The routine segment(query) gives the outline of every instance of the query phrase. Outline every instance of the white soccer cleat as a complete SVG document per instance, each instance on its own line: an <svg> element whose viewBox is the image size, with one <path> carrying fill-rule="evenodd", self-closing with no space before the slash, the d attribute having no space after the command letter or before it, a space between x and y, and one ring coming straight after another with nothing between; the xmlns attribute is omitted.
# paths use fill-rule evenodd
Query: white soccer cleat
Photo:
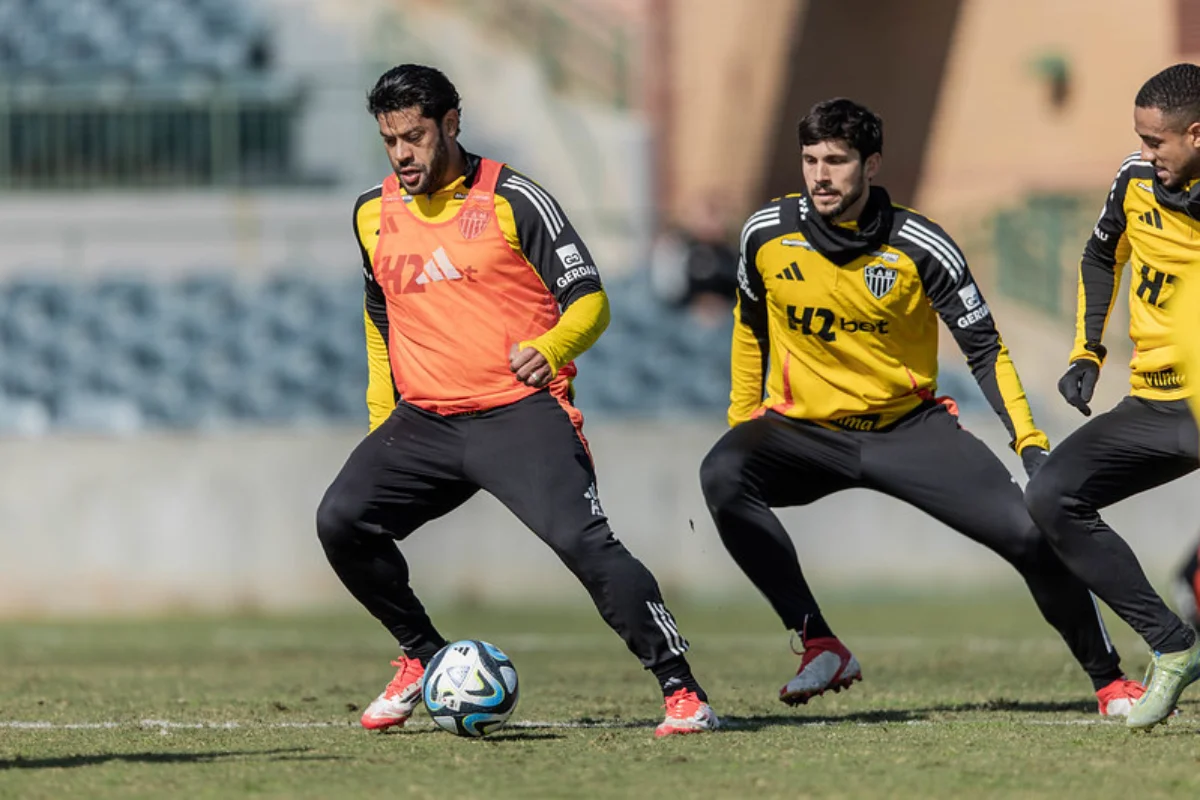
<svg viewBox="0 0 1200 800"><path fill-rule="evenodd" d="M657 726L655 733L656 737L714 731L720 726L719 720L713 709L693 691L681 688L665 699L666 715L664 721Z"/></svg>
<svg viewBox="0 0 1200 800"><path fill-rule="evenodd" d="M421 703L425 669L419 660L402 655L399 660L390 663L398 669L396 675L381 694L368 706L361 718L361 723L364 728L372 730L384 730L391 727L402 726L411 716L416 707Z"/></svg>
<svg viewBox="0 0 1200 800"><path fill-rule="evenodd" d="M790 705L806 704L812 697L821 695L828 690L839 691L862 679L861 668L855 657L835 638L831 637L812 638L806 642L801 664L796 675L780 691L780 700Z"/></svg>

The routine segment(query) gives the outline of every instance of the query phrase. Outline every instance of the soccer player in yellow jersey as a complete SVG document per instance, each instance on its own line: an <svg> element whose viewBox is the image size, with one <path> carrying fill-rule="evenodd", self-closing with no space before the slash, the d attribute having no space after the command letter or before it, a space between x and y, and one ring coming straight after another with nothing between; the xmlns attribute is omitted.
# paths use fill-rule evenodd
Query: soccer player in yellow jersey
<svg viewBox="0 0 1200 800"><path fill-rule="evenodd" d="M1190 280L1180 282L1168 310L1171 316L1172 338L1178 353L1177 359L1183 375L1200 375L1200 281ZM1176 577L1176 609L1196 629L1200 630L1200 543L1194 543ZM1193 415L1200 421L1200 393L1192 392L1189 397Z"/></svg>
<svg viewBox="0 0 1200 800"><path fill-rule="evenodd" d="M845 488L867 487L907 502L1001 555L1021 573L1045 618L1058 630L1093 682L1101 714L1126 714L1143 687L1125 679L1091 596L1054 553L1029 516L1021 491L1000 461L984 444L960 427L951 401L936 397L938 317L950 328L986 397L1004 424L1029 474L1035 473L1046 456L1047 438L1035 426L1017 374L961 251L941 227L912 210L893 205L885 189L870 185L882 162L882 120L850 99L835 99L815 105L799 124L804 191L774 200L750 217L743 229L732 357L731 429L711 450L700 469L703 492L725 547L805 647L798 673L779 692L785 704L803 703L827 690L845 688L862 676L858 661L833 634L803 576L795 548L772 507L804 505Z"/></svg>
<svg viewBox="0 0 1200 800"><path fill-rule="evenodd" d="M1200 676L1200 645L1193 630L1169 609L1150 584L1128 544L1100 518L1099 509L1192 472L1199 464L1197 426L1187 407L1187 390L1169 334L1167 307L1177 285L1200 277L1200 66L1181 64L1165 69L1146 82L1135 97L1134 126L1143 146L1122 163L1081 261L1077 332L1069 369L1058 384L1065 400L1086 415L1106 350L1101 339L1116 296L1120 266L1130 262L1130 335L1136 348L1131 367L1132 392L1113 409L1094 418L1062 442L1027 488L1027 503L1035 519L1070 569L1146 641L1154 653L1153 677L1126 721L1131 728L1148 729L1169 716L1182 690Z"/></svg>

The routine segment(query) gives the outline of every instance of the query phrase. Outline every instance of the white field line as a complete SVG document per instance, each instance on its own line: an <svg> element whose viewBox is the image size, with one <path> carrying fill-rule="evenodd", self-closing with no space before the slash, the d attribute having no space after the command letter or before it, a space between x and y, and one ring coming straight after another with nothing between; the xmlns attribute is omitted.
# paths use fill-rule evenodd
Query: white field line
<svg viewBox="0 0 1200 800"><path fill-rule="evenodd" d="M46 721L0 721L0 728L19 731L102 730L123 729L158 730L164 733L173 730L230 730L359 728L357 722L247 722L234 720L215 722L194 722L149 719L136 722L57 723ZM508 724L506 728L522 730L553 729L610 729L651 728L654 722L592 722L519 720ZM867 728L893 726L924 727L974 724L970 722L915 720L870 722L866 721L840 722L833 720L802 722L780 717L780 726L814 728L850 725ZM1017 724L1037 726L1103 726L1124 724L1122 720L1096 718L1065 720L1014 720ZM734 730L749 727L770 727L772 723L764 721L746 722L734 719L724 722L722 728ZM420 729L434 727L432 723L417 721L405 727Z"/></svg>
<svg viewBox="0 0 1200 800"><path fill-rule="evenodd" d="M1030 635L1007 638L982 636L848 635L844 643L855 653L880 653L926 649L959 649L969 653L987 654L1009 652L1034 653L1067 651L1064 644L1047 629L1030 631ZM554 634L535 632L489 633L483 637L506 650L517 652L552 652L621 647L620 640L612 633L600 631L594 633L572 633ZM322 649L312 647L312 642L300 633L270 630L238 629L221 629L207 639L207 645L220 650L299 648ZM788 651L789 639L787 632L750 634L723 633L707 634L682 630L684 636L689 636L694 649L746 649L762 651ZM57 634L47 635L42 632L28 632L12 637L17 646L45 647L63 644L65 639ZM1127 641L1125 649L1134 652Z"/></svg>

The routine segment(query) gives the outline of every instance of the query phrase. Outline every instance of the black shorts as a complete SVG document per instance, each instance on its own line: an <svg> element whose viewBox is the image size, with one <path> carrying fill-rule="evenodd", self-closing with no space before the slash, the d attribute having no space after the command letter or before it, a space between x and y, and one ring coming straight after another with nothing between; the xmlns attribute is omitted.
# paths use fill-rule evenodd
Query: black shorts
<svg viewBox="0 0 1200 800"><path fill-rule="evenodd" d="M443 416L400 402L393 414L356 447L329 492L362 509L361 525L401 541L424 523L449 513L482 489L495 496L535 532L553 539L558 532L575 534L604 516L596 495L593 464L581 428L580 413L544 390L510 405L478 412Z"/></svg>
<svg viewBox="0 0 1200 800"><path fill-rule="evenodd" d="M1012 559L1021 540L1036 529L1024 506L1022 491L997 456L980 440L959 426L958 418L941 405L932 402L923 405L883 431L858 431L834 429L768 412L727 432L708 457L711 463L725 462L724 473L753 483L755 490L770 507L803 506L842 489L863 488L875 490L913 505L957 531Z"/></svg>

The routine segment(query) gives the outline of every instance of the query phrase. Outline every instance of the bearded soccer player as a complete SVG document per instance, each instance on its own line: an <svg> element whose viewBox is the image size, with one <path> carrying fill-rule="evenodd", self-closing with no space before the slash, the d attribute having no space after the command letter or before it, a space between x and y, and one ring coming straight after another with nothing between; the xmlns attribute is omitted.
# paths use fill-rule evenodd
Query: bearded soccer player
<svg viewBox="0 0 1200 800"><path fill-rule="evenodd" d="M683 656L687 648L651 574L614 536L599 502L592 462L571 397L572 360L596 341L609 320L608 304L592 257L557 202L540 186L501 163L466 152L456 141L460 130L459 94L444 74L430 67L403 64L388 71L377 82L367 100L395 174L358 198L352 221L363 259L371 432L352 454L322 500L317 518L319 536L331 565L352 595L393 634L401 649L395 677L362 716L362 726L375 730L404 724L420 701L425 665L446 642L409 586L409 566L397 545L427 521L446 515L481 490L491 493L549 545L586 588L603 617L662 686L667 712L657 736L713 730L719 723Z"/></svg>
<svg viewBox="0 0 1200 800"><path fill-rule="evenodd" d="M1185 687L1200 677L1200 647L1194 630L1169 609L1152 587L1130 547L1098 514L1104 507L1192 472L1199 465L1197 426L1187 406L1188 394L1169 335L1168 306L1177 281L1200 280L1200 67L1182 63L1160 72L1144 84L1135 98L1134 125L1143 147L1123 161L1081 261L1076 340L1069 368L1058 384L1063 397L1086 416L1106 350L1102 342L1105 326L1116 297L1120 267L1130 261L1130 335L1136 348L1131 367L1132 392L1114 408L1083 425L1060 445L1027 488L1027 502L1033 516L1071 570L1147 642L1153 652L1152 678L1126 721L1131 728L1147 730L1168 717Z"/></svg>
<svg viewBox="0 0 1200 800"><path fill-rule="evenodd" d="M1047 438L1034 424L1016 371L961 251L941 227L913 210L894 205L883 188L871 185L882 161L882 121L865 107L844 98L818 103L799 124L804 191L774 200L749 218L741 234L740 284L733 341L730 429L709 452L701 468L702 489L724 545L788 628L799 634L804 650L797 674L780 691L780 700L794 705L861 679L860 663L833 633L803 575L793 543L771 508L804 505L843 489L868 488L905 501L1002 556L1021 573L1045 619L1058 630L1093 682L1102 715L1125 714L1143 687L1124 677L1091 595L1056 556L1027 513L1021 491L998 458L984 444L959 426L952 400L936 397L938 317L948 326L1030 475L1046 458Z"/></svg>

